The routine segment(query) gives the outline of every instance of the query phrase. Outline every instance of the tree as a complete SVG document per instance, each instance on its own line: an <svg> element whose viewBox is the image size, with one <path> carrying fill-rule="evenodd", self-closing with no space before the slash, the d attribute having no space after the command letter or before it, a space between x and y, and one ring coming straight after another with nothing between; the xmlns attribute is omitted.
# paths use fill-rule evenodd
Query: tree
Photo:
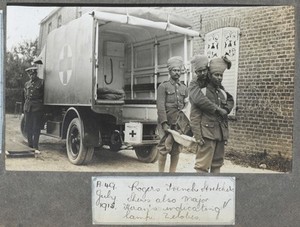
<svg viewBox="0 0 300 227"><path fill-rule="evenodd" d="M13 48L11 52L8 51L6 54L6 67L5 71L6 87L6 112L15 112L15 106L16 102L20 102L22 99L22 93L25 83L29 78L25 72L25 69L31 66L34 58L37 56L37 39L32 41L25 41L19 44Z"/></svg>
<svg viewBox="0 0 300 227"><path fill-rule="evenodd" d="M31 66L34 58L37 56L37 44L38 40L36 39L33 41L25 41L22 43L13 48L12 52L7 52L6 55L7 59L6 70L6 87L9 88L22 88L24 84L24 82L29 79L28 78L25 72L25 69Z"/></svg>

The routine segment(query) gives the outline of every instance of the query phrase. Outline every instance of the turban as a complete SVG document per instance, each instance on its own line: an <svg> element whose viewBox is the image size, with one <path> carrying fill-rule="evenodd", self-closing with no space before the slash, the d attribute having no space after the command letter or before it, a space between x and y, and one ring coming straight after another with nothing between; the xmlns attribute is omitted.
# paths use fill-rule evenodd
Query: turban
<svg viewBox="0 0 300 227"><path fill-rule="evenodd" d="M215 58L210 61L210 66L209 64L210 71L213 75L213 73L218 73L223 74L226 69L230 69L231 65L231 61L225 57L221 57L223 58Z"/></svg>
<svg viewBox="0 0 300 227"><path fill-rule="evenodd" d="M174 57L169 58L167 62L167 66L169 70L174 69L172 68L177 67L182 68L183 66L183 61L182 57L178 56L174 56Z"/></svg>
<svg viewBox="0 0 300 227"><path fill-rule="evenodd" d="M195 55L191 61L192 65L193 64L195 72L196 71L200 69L203 69L207 68L208 64L208 57L204 55Z"/></svg>

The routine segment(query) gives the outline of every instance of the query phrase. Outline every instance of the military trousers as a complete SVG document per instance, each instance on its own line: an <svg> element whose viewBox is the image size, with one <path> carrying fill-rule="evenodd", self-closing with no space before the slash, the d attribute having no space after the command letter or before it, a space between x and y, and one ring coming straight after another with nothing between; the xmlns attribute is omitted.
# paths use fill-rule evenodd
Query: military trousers
<svg viewBox="0 0 300 227"><path fill-rule="evenodd" d="M177 143L174 140L173 136L169 133L163 132L162 138L161 139L157 146L158 151L161 155L165 155L169 154L172 155L176 155L180 153L181 146Z"/></svg>
<svg viewBox="0 0 300 227"><path fill-rule="evenodd" d="M27 135L28 142L28 146L35 149L38 149L39 140L42 123L43 112L42 111L26 112L25 110L24 114L25 118L25 128Z"/></svg>
<svg viewBox="0 0 300 227"><path fill-rule="evenodd" d="M207 172L211 169L214 169L221 168L224 162L225 141L218 141L205 138L203 138L205 142L203 145L197 145L196 156L195 164L194 169L198 172Z"/></svg>

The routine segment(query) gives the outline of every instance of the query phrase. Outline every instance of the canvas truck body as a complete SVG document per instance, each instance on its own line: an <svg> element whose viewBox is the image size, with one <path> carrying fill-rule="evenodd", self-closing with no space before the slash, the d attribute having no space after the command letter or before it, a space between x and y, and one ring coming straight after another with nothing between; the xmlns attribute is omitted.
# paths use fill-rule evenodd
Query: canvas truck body
<svg viewBox="0 0 300 227"><path fill-rule="evenodd" d="M93 63L93 17L86 15L78 20L73 20L66 26L62 26L49 33L45 47L44 76L44 87L45 85L44 102L45 105L86 106L91 106L92 102L92 85Z"/></svg>
<svg viewBox="0 0 300 227"><path fill-rule="evenodd" d="M146 162L152 162L156 160L157 153L156 146L159 139L157 127L157 111L156 106L157 88L160 83L168 79L168 70L166 64L169 57L178 55L182 56L185 62L186 70L182 75L181 80L187 83L192 77L188 63L192 54L192 37L200 34L190 29L183 19L147 9L126 11L113 9L107 10L99 9L93 11L54 30L48 34L47 41L39 58L43 63L40 67L40 74L44 78L45 129L43 133L61 138L66 139L67 153L70 161L74 164L85 164L91 160L95 147L108 147L113 151L133 147L139 160Z"/></svg>

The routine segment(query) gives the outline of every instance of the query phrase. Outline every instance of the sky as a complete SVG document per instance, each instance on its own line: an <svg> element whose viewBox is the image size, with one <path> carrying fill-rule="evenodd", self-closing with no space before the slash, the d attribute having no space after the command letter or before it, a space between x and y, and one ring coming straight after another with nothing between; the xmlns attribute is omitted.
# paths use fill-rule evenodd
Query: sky
<svg viewBox="0 0 300 227"><path fill-rule="evenodd" d="M33 40L38 37L39 33L39 24L43 18L45 18L50 12L57 7L37 7L15 6L7 6L7 28L6 26L7 32L7 40L6 45L7 51L10 51L12 47L16 45L25 41Z"/></svg>

